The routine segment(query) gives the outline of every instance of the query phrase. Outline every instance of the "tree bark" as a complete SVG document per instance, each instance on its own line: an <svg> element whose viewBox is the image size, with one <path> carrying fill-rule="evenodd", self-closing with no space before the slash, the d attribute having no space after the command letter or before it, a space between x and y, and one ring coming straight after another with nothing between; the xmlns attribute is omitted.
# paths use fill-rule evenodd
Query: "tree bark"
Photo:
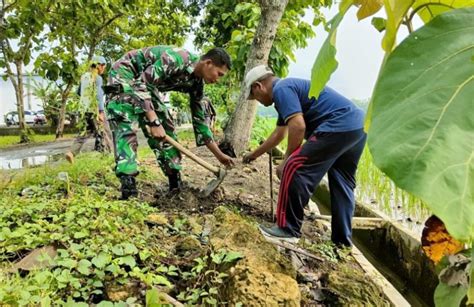
<svg viewBox="0 0 474 307"><path fill-rule="evenodd" d="M269 54L273 44L278 26L289 0L260 0L259 2L261 9L261 19L255 33L254 39L247 58L246 67L244 75L251 69L256 66L262 64L267 65ZM257 100L247 101L244 95L244 84L242 80L241 92L235 110L231 117L229 124L225 130L224 147L231 148L236 155L239 155L245 151L248 145L249 139L257 108Z"/></svg>
<svg viewBox="0 0 474 307"><path fill-rule="evenodd" d="M30 138L28 135L28 130L25 122L24 107L24 93L23 70L23 62L19 60L15 61L16 71L17 72L16 77L16 83L15 92L17 103L17 108L19 124L20 132L20 143L26 143L30 142Z"/></svg>
<svg viewBox="0 0 474 307"><path fill-rule="evenodd" d="M59 114L58 125L56 131L56 139L62 138L64 134L65 117L66 113L67 100L68 98L73 85L73 83L68 83L70 84L67 84L66 88L61 94L61 105Z"/></svg>

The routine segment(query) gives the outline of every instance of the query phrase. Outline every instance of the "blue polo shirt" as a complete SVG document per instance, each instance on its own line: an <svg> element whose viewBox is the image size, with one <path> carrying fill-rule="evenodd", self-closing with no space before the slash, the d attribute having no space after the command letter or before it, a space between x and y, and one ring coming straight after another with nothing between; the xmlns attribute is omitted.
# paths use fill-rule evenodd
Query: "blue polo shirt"
<svg viewBox="0 0 474 307"><path fill-rule="evenodd" d="M365 115L363 110L359 108L348 99L329 87L325 87L317 99L308 97L310 86L310 80L294 78L287 78L285 79L276 79L273 83L273 99L278 115L277 125L282 126L286 125L288 120L297 113L302 113L306 126L305 138L307 139L313 132L342 132L351 131L363 128Z"/></svg>

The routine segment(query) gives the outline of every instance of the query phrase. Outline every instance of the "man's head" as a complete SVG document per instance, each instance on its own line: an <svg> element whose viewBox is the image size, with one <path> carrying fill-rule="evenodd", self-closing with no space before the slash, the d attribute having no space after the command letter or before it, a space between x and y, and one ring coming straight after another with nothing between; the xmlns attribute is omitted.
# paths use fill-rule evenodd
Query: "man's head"
<svg viewBox="0 0 474 307"><path fill-rule="evenodd" d="M244 81L245 91L245 95L246 99L250 100L255 99L261 103L266 106L270 106L273 102L272 87L272 82L274 75L271 69L264 65L258 65L247 72Z"/></svg>
<svg viewBox="0 0 474 307"><path fill-rule="evenodd" d="M94 56L92 59L91 64L91 68L97 68L99 74L103 74L105 70L107 62L103 56Z"/></svg>
<svg viewBox="0 0 474 307"><path fill-rule="evenodd" d="M228 53L224 49L216 47L208 51L208 52L201 56L200 60L195 68L195 74L203 79L205 83L215 83L228 72L231 68L231 59Z"/></svg>

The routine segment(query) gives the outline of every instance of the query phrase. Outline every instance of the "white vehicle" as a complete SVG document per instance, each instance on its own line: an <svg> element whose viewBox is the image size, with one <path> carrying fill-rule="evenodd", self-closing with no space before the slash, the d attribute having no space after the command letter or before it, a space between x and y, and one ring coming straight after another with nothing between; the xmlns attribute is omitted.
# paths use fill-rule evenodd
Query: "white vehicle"
<svg viewBox="0 0 474 307"><path fill-rule="evenodd" d="M18 125L19 125L19 119L17 111L13 111L8 113L5 115L5 122L7 126ZM36 115L35 112L28 110L24 110L25 123L31 125L35 124L35 119Z"/></svg>
<svg viewBox="0 0 474 307"><path fill-rule="evenodd" d="M24 116L25 122L26 124L33 125L35 122L35 112L34 112L30 110L25 110L24 112Z"/></svg>

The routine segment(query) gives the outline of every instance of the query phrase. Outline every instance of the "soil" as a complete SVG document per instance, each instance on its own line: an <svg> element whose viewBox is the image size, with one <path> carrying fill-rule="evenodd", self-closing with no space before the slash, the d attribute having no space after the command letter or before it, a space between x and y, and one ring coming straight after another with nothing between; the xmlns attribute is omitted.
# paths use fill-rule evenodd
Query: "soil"
<svg viewBox="0 0 474 307"><path fill-rule="evenodd" d="M276 248L265 241L256 227L256 223L272 224L272 214L269 181L269 165L268 156L262 156L251 164L243 164L238 160L220 185L207 199L201 196L200 191L215 176L188 158L184 157L182 175L186 184L180 194L170 195L167 191L167 183L164 178L159 182L149 182L138 177L138 181L141 199L154 205L168 218L172 220L179 216L191 217L197 235L201 232L206 232L205 220L219 218L220 207L224 206L241 216L240 221L232 216L225 215L221 220L218 228L212 225L210 240L212 245L238 251L244 254L246 260L239 263L235 270L239 272L247 272L242 281L234 277L225 293L234 293L226 298L232 302L253 302L253 304L318 306L335 305L390 305L382 290L367 278L366 274L352 257L349 250L341 251L330 244L330 230L325 225L306 220L303 229L303 236L299 246L323 260L317 260L280 248ZM200 254L196 249L200 242L189 238L176 243L175 252L182 254ZM205 147L191 149L195 154L216 166L216 161ZM273 173L273 205L276 210L279 180ZM153 158L140 161L142 167L157 167ZM296 275L287 269L281 270L292 262ZM296 291L292 285L296 280L298 287ZM260 294L264 299L256 303ZM283 262L282 257L288 259ZM277 292L282 287L283 291ZM252 291L257 291L255 296Z"/></svg>

